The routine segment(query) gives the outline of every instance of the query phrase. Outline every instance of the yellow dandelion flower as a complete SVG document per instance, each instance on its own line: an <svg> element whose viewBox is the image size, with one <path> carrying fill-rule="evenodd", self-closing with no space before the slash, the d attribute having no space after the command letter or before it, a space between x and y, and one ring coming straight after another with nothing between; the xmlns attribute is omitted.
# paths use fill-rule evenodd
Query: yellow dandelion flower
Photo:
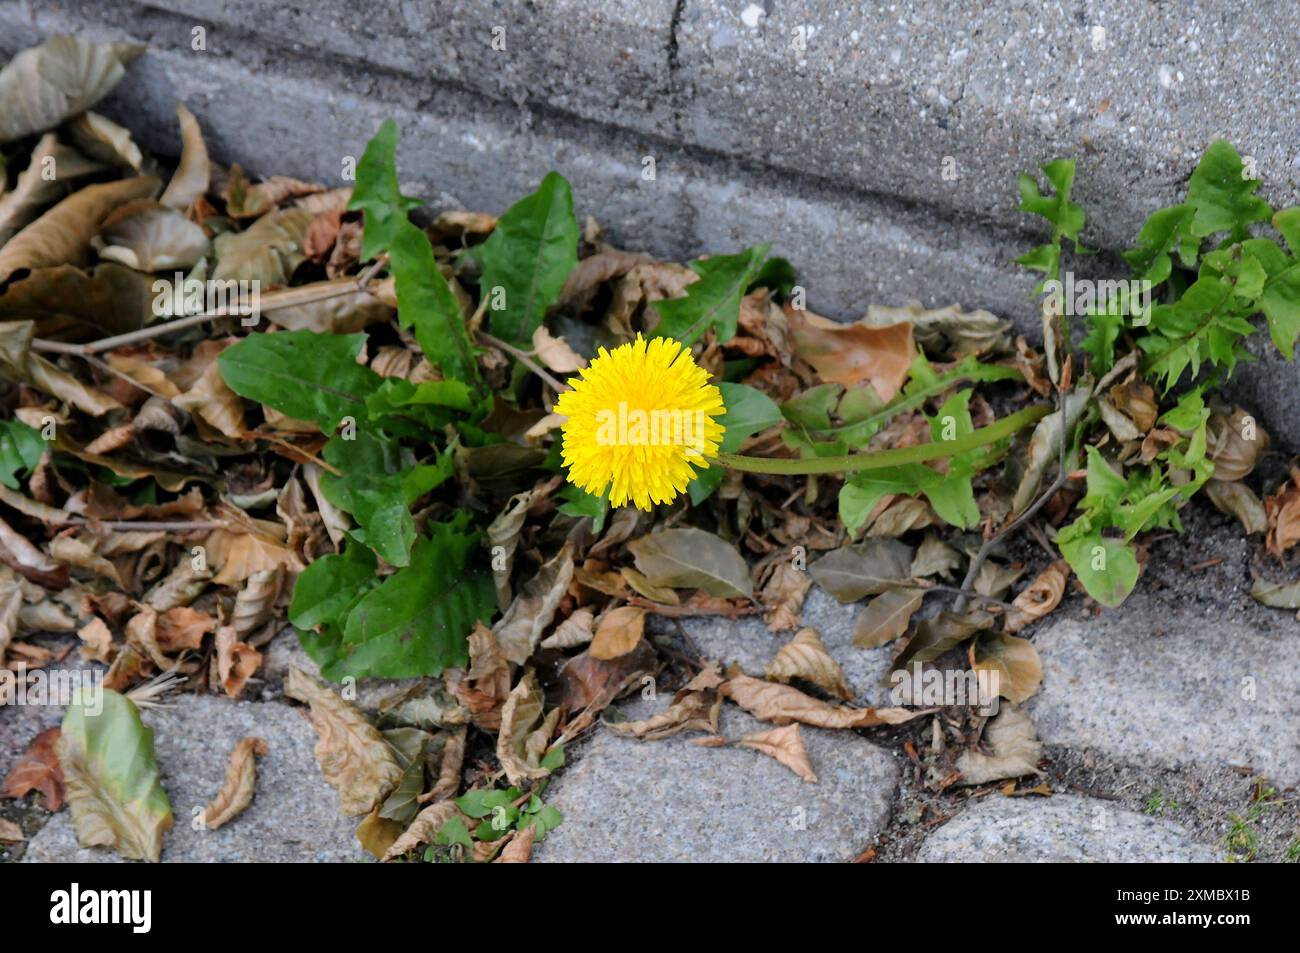
<svg viewBox="0 0 1300 953"><path fill-rule="evenodd" d="M638 334L636 341L608 351L604 347L556 404L555 411L567 419L563 425L563 459L570 482L597 496L609 491L610 504L621 507L630 501L642 510L650 510L653 503L667 503L686 490L688 483L715 458L725 428L714 419L726 412L720 389L708 383L708 374L694 362L690 350L671 338L644 339Z"/></svg>

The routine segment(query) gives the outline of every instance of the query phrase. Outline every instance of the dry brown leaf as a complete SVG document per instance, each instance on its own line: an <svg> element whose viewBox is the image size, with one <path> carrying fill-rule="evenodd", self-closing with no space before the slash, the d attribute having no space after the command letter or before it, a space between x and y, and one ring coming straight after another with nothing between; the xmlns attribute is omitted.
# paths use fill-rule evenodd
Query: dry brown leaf
<svg viewBox="0 0 1300 953"><path fill-rule="evenodd" d="M1041 683L1043 671L1041 659L1032 642L1006 633L987 633L976 641L974 670L979 671L988 671L996 675L996 683L999 694L1018 705L1036 693Z"/></svg>
<svg viewBox="0 0 1300 953"><path fill-rule="evenodd" d="M1006 614L1004 628L1009 633L1017 632L1053 611L1061 601L1070 573L1069 564L1063 560L1057 560L1040 573L1030 585L1017 595L1010 610Z"/></svg>
<svg viewBox="0 0 1300 953"><path fill-rule="evenodd" d="M136 603L137 614L125 625L124 635L126 644L134 649L143 657L148 659L161 669L168 670L173 667L173 662L164 655L158 643L156 634L158 613L151 606Z"/></svg>
<svg viewBox="0 0 1300 953"><path fill-rule="evenodd" d="M383 861L388 862L400 857L412 850L431 842L445 824L453 818L461 816L453 799L434 803L424 808L382 857Z"/></svg>
<svg viewBox="0 0 1300 953"><path fill-rule="evenodd" d="M525 780L545 777L551 772L538 766L550 733L558 717L558 708L549 716L543 717L544 700L541 687L534 672L528 670L507 698L501 714L501 724L497 740L496 754L511 784L518 784ZM541 731L547 735L540 744L532 739Z"/></svg>
<svg viewBox="0 0 1300 953"><path fill-rule="evenodd" d="M164 612L178 606L188 605L201 595L213 579L208 569L195 569L191 559L181 559L169 574L146 593L143 601L152 608L160 612Z"/></svg>
<svg viewBox="0 0 1300 953"><path fill-rule="evenodd" d="M216 657L215 661L219 682L228 697L235 698L240 697L249 678L255 673L262 663L262 654L244 642L240 642L233 626L223 626L217 630L215 639Z"/></svg>
<svg viewBox="0 0 1300 953"><path fill-rule="evenodd" d="M467 739L467 727L462 727L447 732L441 758L438 777L429 793L425 797L435 801L454 797L459 793Z"/></svg>
<svg viewBox="0 0 1300 953"><path fill-rule="evenodd" d="M26 167L17 178L14 189L6 192L0 187L0 245L35 218L43 208L66 195L75 181L102 169L100 165L84 157L74 149L59 143L55 133L46 133L34 147ZM58 171L52 181L47 172L52 167Z"/></svg>
<svg viewBox="0 0 1300 953"><path fill-rule="evenodd" d="M282 541L261 533L241 533L224 530L213 530L206 540L208 563L219 571L212 581L221 585L233 585L243 582L258 573L272 571L282 566L294 573L302 572L303 567L299 559Z"/></svg>
<svg viewBox="0 0 1300 953"><path fill-rule="evenodd" d="M25 837L20 827L16 823L0 817L0 843L18 843L24 841ZM531 848L531 837L528 847ZM532 826L528 830L533 830Z"/></svg>
<svg viewBox="0 0 1300 953"><path fill-rule="evenodd" d="M543 631L550 625L560 601L567 591L574 574L573 545L567 542L558 554L541 566L536 576L529 580L494 629L496 640L505 658L516 664L523 664L539 643Z"/></svg>
<svg viewBox="0 0 1300 953"><path fill-rule="evenodd" d="M533 335L533 349L537 358L551 370L562 374L575 372L585 367L587 363L586 359L574 351L563 337L554 337L544 325L539 325Z"/></svg>
<svg viewBox="0 0 1300 953"><path fill-rule="evenodd" d="M743 736L737 744L771 756L808 783L817 783L818 779L812 767L802 740L798 723Z"/></svg>
<svg viewBox="0 0 1300 953"><path fill-rule="evenodd" d="M1269 553L1279 556L1300 541L1300 467L1293 466L1290 473L1290 481L1278 487L1276 491L1263 501L1268 522L1266 546Z"/></svg>
<svg viewBox="0 0 1300 953"><path fill-rule="evenodd" d="M246 430L242 400L225 384L217 360L212 360L202 374L190 389L172 399L173 404L196 415L226 436L241 440Z"/></svg>
<svg viewBox="0 0 1300 953"><path fill-rule="evenodd" d="M566 619L557 626L554 632L540 643L541 648L562 650L575 647L589 643L593 637L594 616L590 609L581 608L576 610Z"/></svg>
<svg viewBox="0 0 1300 953"><path fill-rule="evenodd" d="M188 209L208 190L210 178L210 161L202 131L197 120L184 104L177 102L176 110L182 137L182 149L180 162L159 201L162 205L183 211Z"/></svg>
<svg viewBox="0 0 1300 953"><path fill-rule="evenodd" d="M401 780L403 771L385 740L356 707L336 694L332 689L296 668L291 667L284 691L289 697L310 705L310 716L319 737L314 751L325 779L339 792L343 813L349 816L365 815L380 806Z"/></svg>
<svg viewBox="0 0 1300 953"><path fill-rule="evenodd" d="M157 644L162 651L171 654L176 654L183 651L200 649L205 634L215 631L217 627L217 619L206 613L187 607L174 607L158 615L155 635Z"/></svg>
<svg viewBox="0 0 1300 953"><path fill-rule="evenodd" d="M905 322L883 327L871 326L861 321L851 324L842 324L806 311L786 309L796 354L814 367L824 382L841 384L850 389L870 384L884 401L891 401L907 377L916 353L911 324Z"/></svg>
<svg viewBox="0 0 1300 953"><path fill-rule="evenodd" d="M237 634L242 638L253 633L274 615L276 602L281 595L285 573L279 567L255 573L249 576L236 598L231 621Z"/></svg>
<svg viewBox="0 0 1300 953"><path fill-rule="evenodd" d="M956 769L961 772L960 785L975 785L1031 774L1040 775L1037 764L1043 750L1031 718L1009 704L986 725L983 740L991 750L991 754L974 751L964 751L956 760Z"/></svg>
<svg viewBox="0 0 1300 953"><path fill-rule="evenodd" d="M65 801L65 786L55 746L61 732L59 726L45 730L37 735L10 771L0 789L0 797L11 798L21 797L33 790L39 791L44 797L43 807L51 813L59 811Z"/></svg>
<svg viewBox="0 0 1300 953"><path fill-rule="evenodd" d="M1211 478L1204 486L1205 495L1220 511L1236 517L1241 523L1244 531L1249 535L1264 533L1268 530L1268 517L1262 502L1250 487L1240 481L1227 482Z"/></svg>
<svg viewBox="0 0 1300 953"><path fill-rule="evenodd" d="M126 588L113 562L95 553L94 548L82 539L74 536L59 536L49 542L47 549L53 558L66 565L76 568L83 569L108 579L120 588Z"/></svg>
<svg viewBox="0 0 1300 953"><path fill-rule="evenodd" d="M78 635L83 644L80 650L81 658L91 661L96 661L107 664L111 662L113 651L113 639L112 634L107 625L99 617L94 617L85 625L78 630Z"/></svg>
<svg viewBox="0 0 1300 953"><path fill-rule="evenodd" d="M254 794L256 778L255 756L265 755L268 751L266 743L261 738L249 736L243 739L237 744L231 755L224 783L215 798L202 810L202 822L207 829L212 830L219 828L244 811L251 803Z"/></svg>
<svg viewBox="0 0 1300 953"><path fill-rule="evenodd" d="M804 628L779 650L766 669L766 678L787 684L794 679L801 679L817 686L825 692L850 701L855 695L848 683L841 668L825 647L816 629Z"/></svg>
<svg viewBox="0 0 1300 953"><path fill-rule="evenodd" d="M792 563L784 561L776 564L760 595L760 600L767 609L763 617L769 631L776 632L796 630L801 622L801 610L812 580L809 574L795 567Z"/></svg>
<svg viewBox="0 0 1300 953"><path fill-rule="evenodd" d="M797 722L821 728L859 728L887 724L900 724L912 719L918 713L899 708L868 708L858 709L832 705L813 698L790 686L761 680L742 674L728 679L721 688L722 693L760 720L779 725L787 725Z"/></svg>
<svg viewBox="0 0 1300 953"><path fill-rule="evenodd" d="M653 674L657 669L657 654L649 642L643 639L632 653L610 661L603 661L592 658L589 652L584 651L565 662L559 672L563 687L563 705L568 712L600 711L630 688L638 684L653 683Z"/></svg>
<svg viewBox="0 0 1300 953"><path fill-rule="evenodd" d="M4 285L17 271L71 264L84 264L91 239L99 230L104 219L119 206L138 199L149 198L156 194L161 183L155 177L135 177L113 182L87 186L73 193L19 232L0 249L0 286Z"/></svg>
<svg viewBox="0 0 1300 953"><path fill-rule="evenodd" d="M863 648L874 648L894 640L905 632L913 615L923 603L923 591L915 588L890 589L876 596L861 612L856 620L853 645Z"/></svg>
<svg viewBox="0 0 1300 953"><path fill-rule="evenodd" d="M646 720L607 723L608 730L648 741L660 740L684 731L701 731L717 735L722 699L720 688L723 683L719 666L714 662L707 662L691 681L675 694L668 708Z"/></svg>
<svg viewBox="0 0 1300 953"><path fill-rule="evenodd" d="M445 679L447 688L470 713L474 725L486 731L497 731L501 724L501 712L510 691L510 664L501 653L492 630L478 622L468 639L471 667L469 673L464 675L454 670L448 672Z"/></svg>
<svg viewBox="0 0 1300 953"><path fill-rule="evenodd" d="M40 585L59 588L66 586L69 580L69 572L67 567L53 560L0 517L0 561L31 581Z"/></svg>
<svg viewBox="0 0 1300 953"><path fill-rule="evenodd" d="M634 606L622 606L606 613L599 621L589 650L592 657L599 660L609 660L625 655L634 650L643 637L646 614L646 609Z"/></svg>
<svg viewBox="0 0 1300 953"><path fill-rule="evenodd" d="M522 830L515 831L510 837L508 842L494 863L527 863L530 857L537 831L536 825L530 824Z"/></svg>

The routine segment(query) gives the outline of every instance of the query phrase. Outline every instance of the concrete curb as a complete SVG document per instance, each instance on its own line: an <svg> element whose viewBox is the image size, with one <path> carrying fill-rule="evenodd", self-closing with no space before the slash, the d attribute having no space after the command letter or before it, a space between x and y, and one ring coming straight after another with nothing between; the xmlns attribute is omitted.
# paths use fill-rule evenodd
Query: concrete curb
<svg viewBox="0 0 1300 953"><path fill-rule="evenodd" d="M1011 260L1042 238L1016 209L1016 175L1059 155L1079 158L1076 197L1090 213L1085 237L1100 248L1124 247L1152 209L1174 201L1206 143L1225 135L1255 159L1267 200L1282 208L1300 196L1300 157L1294 154L1300 110L1281 77L1300 52L1300 12L1210 0L1187 7L1126 0L1042 7L1000 0L979 15L957 13L937 0L848 12L825 0L797 0L772 10L741 2L594 0L404 4L328 0L300 9L257 0L172 0L167 10L128 0L0 1L0 53L8 54L58 31L147 41L151 48L103 108L159 153L178 150L172 105L183 98L202 121L215 157L253 169L337 182L345 155L357 156L381 120L392 115L403 128L401 163L408 190L438 204L499 211L555 167L572 180L581 211L597 215L616 243L679 259L769 240L796 264L814 310L853 319L870 303L943 305L955 301L1005 314L1031 335L1038 329L1032 282ZM1291 412L1300 371L1270 354L1242 374L1238 396L1260 412L1286 444L1300 445L1300 416ZM655 158L655 181L640 177L646 156ZM205 53L190 48L196 27L204 28ZM941 177L946 156L955 161L956 180ZM1113 269L1105 257L1087 262L1090 271Z"/></svg>

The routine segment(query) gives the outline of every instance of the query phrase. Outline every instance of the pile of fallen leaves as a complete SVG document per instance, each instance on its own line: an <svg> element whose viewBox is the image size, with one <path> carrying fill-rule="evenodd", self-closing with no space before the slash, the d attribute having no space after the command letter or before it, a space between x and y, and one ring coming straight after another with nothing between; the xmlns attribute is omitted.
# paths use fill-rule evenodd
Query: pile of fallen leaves
<svg viewBox="0 0 1300 953"><path fill-rule="evenodd" d="M979 784L1038 771L1033 724L1013 706L1036 692L1043 668L1031 641L1017 634L1060 604L1072 572L1050 539L1073 511L1119 513L1142 496L1098 455L1117 450L1120 468L1173 454L1214 460L1213 496L1283 559L1300 538L1300 470L1262 501L1244 484L1263 442L1241 439L1240 411L1192 408L1170 421L1131 356L1087 379L1060 341L1040 355L988 311L874 308L856 324L836 324L808 312L791 266L762 247L679 265L609 246L593 219L579 227L566 181L554 174L502 216L456 211L414 220L396 182L396 127L385 124L346 188L276 177L258 181L210 160L198 118L179 105L180 161L168 176L134 144L129 131L91 111L139 50L62 38L22 54L0 73L0 375L6 382L0 454L0 661L27 684L76 655L106 672L103 711L74 703L62 728L40 736L3 786L9 798L39 789L49 810L70 802L81 841L156 860L172 817L140 709L175 691L247 696L273 639L300 638L323 678L291 669L283 691L305 705L319 733L318 763L376 857L520 861L563 819L543 796L570 743L595 729L652 741L687 732L756 750L815 783L800 726L848 730L900 724L931 708L866 708L800 610L814 581L845 603L866 599L854 633L858 647L899 646L894 664L996 671L1007 706L991 723L972 710L950 719L954 747L935 734L930 782ZM1032 432L907 471L804 477L705 470L684 498L653 512L617 508L564 482L555 398L600 349L629 342L638 332L682 339L724 391L727 453L805 459L951 440L1043 398L1057 406ZM700 657L676 620L749 615L791 638L761 674ZM258 738L233 751L227 781L203 815L209 828L233 821L254 796ZM1010 596L1028 568L1003 556L1002 536L1027 525L1050 554L1049 566ZM605 717L607 708L655 682L677 688L669 705L645 721ZM774 728L734 739L720 735L718 713L728 700ZM355 679L405 678L374 713L356 707ZM257 288L256 308L211 299L212 289ZM1137 531L1184 499L1168 495L1132 524ZM1297 604L1296 586L1274 585L1273 605ZM1103 499L1100 466L1122 485Z"/></svg>

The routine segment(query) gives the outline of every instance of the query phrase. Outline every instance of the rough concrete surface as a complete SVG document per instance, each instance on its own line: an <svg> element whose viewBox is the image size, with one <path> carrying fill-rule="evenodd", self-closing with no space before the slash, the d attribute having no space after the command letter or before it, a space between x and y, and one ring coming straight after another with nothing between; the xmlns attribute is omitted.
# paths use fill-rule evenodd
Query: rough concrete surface
<svg viewBox="0 0 1300 953"><path fill-rule="evenodd" d="M602 728L548 788L545 798L565 815L565 823L550 833L535 855L541 862L819 862L852 860L885 825L899 775L892 756L850 731L826 731L805 727L800 730L818 782L809 784L767 755L739 747L708 748L690 744L690 735L650 743L623 738ZM723 708L722 733L729 739L770 728L730 705ZM667 705L670 696L661 696L656 704L633 706L627 713L640 719Z"/></svg>
<svg viewBox="0 0 1300 953"><path fill-rule="evenodd" d="M1107 801L1069 795L1044 798L988 796L931 833L915 857L920 862L1184 863L1217 861L1215 852L1192 840L1184 830L1172 822L1117 808Z"/></svg>
<svg viewBox="0 0 1300 953"><path fill-rule="evenodd" d="M174 828L164 836L163 862L340 862L366 858L354 835L357 819L342 816L337 795L324 780L314 758L315 729L300 712L286 705L234 702L220 697L180 696L171 708L146 712L143 718L154 729L156 756L175 819ZM193 829L191 821L221 788L231 751L240 740L251 735L267 740L269 753L257 759L256 792L252 803L244 813L217 830ZM79 847L69 811L55 814L29 844L23 862L111 862L120 858L109 849Z"/></svg>
<svg viewBox="0 0 1300 953"><path fill-rule="evenodd" d="M1300 700L1296 692L1296 676L1300 668L1300 642L1295 621L1284 613L1271 630L1260 630L1194 612L1162 616L1158 626L1142 625L1141 598L1131 612L1105 614L1090 623L1067 618L1054 623L1033 640L1045 663L1042 691L1027 703L1043 741L1070 746L1097 747L1122 756L1174 765L1200 761L1251 767L1285 786L1300 783Z"/></svg>

